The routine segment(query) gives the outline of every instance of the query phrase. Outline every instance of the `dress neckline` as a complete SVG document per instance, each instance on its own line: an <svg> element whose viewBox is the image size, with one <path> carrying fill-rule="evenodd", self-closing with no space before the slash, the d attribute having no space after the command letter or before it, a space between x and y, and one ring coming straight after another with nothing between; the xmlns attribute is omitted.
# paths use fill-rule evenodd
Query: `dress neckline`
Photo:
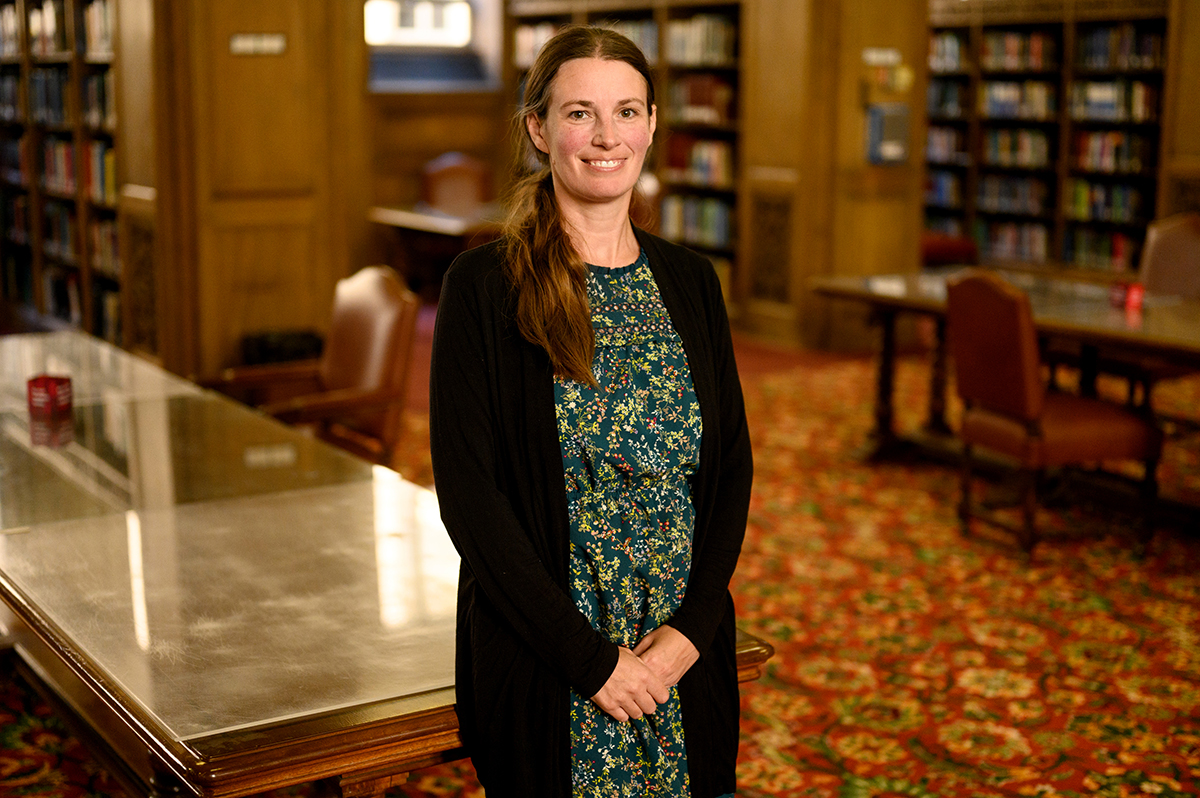
<svg viewBox="0 0 1200 798"><path fill-rule="evenodd" d="M620 276L630 272L647 260L646 254L644 249L639 249L639 255L633 262L624 266L616 267L607 267L594 265L589 263L587 265L591 273L601 275Z"/></svg>

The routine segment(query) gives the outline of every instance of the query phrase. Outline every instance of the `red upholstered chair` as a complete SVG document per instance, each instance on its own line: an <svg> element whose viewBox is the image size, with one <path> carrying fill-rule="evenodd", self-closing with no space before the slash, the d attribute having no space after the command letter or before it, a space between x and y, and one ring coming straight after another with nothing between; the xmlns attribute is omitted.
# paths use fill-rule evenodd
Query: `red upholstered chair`
<svg viewBox="0 0 1200 798"><path fill-rule="evenodd" d="M1121 460L1140 460L1145 468L1141 491L1144 530L1137 544L1140 551L1150 538L1157 493L1156 470L1163 437L1157 427L1132 409L1097 399L1047 391L1041 377L1037 338L1028 296L992 273L972 268L952 280L948 286L948 339L957 381L957 390L965 405L960 434L963 446L959 513L965 534L969 534L973 516L1014 532L1026 553L1040 540L1036 529L1037 487L1046 468ZM994 516L977 510L970 499L974 451L978 447L1015 459L1023 476L1023 528L1008 526Z"/></svg>
<svg viewBox="0 0 1200 798"><path fill-rule="evenodd" d="M317 360L230 369L206 385L234 396L287 423L312 427L319 437L376 463L389 465L400 437L409 369L420 302L390 267L371 265L337 282L332 319L322 354Z"/></svg>

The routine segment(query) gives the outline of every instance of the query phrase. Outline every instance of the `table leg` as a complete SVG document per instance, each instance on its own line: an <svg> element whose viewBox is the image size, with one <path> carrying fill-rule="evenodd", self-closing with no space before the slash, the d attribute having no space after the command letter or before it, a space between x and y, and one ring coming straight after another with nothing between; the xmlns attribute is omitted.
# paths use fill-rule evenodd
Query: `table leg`
<svg viewBox="0 0 1200 798"><path fill-rule="evenodd" d="M1094 345L1086 344L1081 347L1079 365L1080 372L1079 377L1079 391L1080 395L1093 398L1097 396L1098 358L1098 348Z"/></svg>
<svg viewBox="0 0 1200 798"><path fill-rule="evenodd" d="M895 311L883 308L874 310L873 319L881 327L881 345L877 379L874 415L875 425L871 435L873 454L878 456L891 447L896 441L893 425L893 406L895 359L895 337L896 315Z"/></svg>
<svg viewBox="0 0 1200 798"><path fill-rule="evenodd" d="M935 342L931 367L929 406L929 414L925 429L931 433L951 436L952 432L945 418L947 382L946 323L945 317L936 317L935 322Z"/></svg>

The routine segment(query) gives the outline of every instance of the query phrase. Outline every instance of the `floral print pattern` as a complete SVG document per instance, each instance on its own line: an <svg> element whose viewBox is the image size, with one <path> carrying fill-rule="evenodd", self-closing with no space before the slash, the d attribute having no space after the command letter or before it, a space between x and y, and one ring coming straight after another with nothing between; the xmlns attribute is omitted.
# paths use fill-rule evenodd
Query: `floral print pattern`
<svg viewBox="0 0 1200 798"><path fill-rule="evenodd" d="M554 389L570 521L570 592L592 625L612 642L633 649L644 636L668 620L681 603L689 576L694 515L689 481L698 462L701 431L700 414L681 340L674 330L643 251L635 263L616 269L590 267L588 290L595 341L593 368L597 387L559 378ZM678 691L672 686L670 699L651 715L621 723L612 719L585 696L571 693L572 794L578 798L635 798L688 795L687 761Z"/></svg>

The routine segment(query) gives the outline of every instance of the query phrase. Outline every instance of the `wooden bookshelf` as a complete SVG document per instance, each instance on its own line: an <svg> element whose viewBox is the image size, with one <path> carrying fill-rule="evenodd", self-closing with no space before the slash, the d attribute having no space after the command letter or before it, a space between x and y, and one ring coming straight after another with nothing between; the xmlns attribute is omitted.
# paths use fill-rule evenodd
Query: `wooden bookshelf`
<svg viewBox="0 0 1200 798"><path fill-rule="evenodd" d="M1132 2L950 3L931 1L926 166L925 224L931 230L974 237L984 261L1050 265L1077 270L1123 273L1136 269L1147 223L1155 218L1169 12L1165 1Z"/></svg>
<svg viewBox="0 0 1200 798"><path fill-rule="evenodd" d="M695 0L610 0L512 0L508 8L506 58L506 84L513 99L519 97L524 76L538 49L562 24L581 23L612 26L639 44L654 67L658 126L648 165L657 187L650 220L641 220L668 239L678 241L710 257L728 293L736 270L740 118L739 110L741 2Z"/></svg>
<svg viewBox="0 0 1200 798"><path fill-rule="evenodd" d="M1 289L6 300L30 311L88 331L118 344L122 339L122 272L117 242L115 47L116 0L0 0L0 257Z"/></svg>

